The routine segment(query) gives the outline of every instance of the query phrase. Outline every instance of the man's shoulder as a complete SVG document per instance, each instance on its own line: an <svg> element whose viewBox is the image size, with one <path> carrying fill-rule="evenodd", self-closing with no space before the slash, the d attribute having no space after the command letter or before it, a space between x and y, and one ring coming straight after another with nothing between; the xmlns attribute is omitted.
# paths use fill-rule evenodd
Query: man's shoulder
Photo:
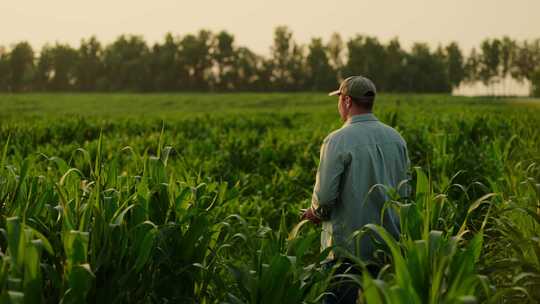
<svg viewBox="0 0 540 304"><path fill-rule="evenodd" d="M376 142L380 143L383 142L387 143L391 142L398 143L401 145L406 146L406 142L399 132L399 131L388 125L380 121L373 122L368 128L362 125L354 124L347 125L329 134L325 140L338 143L341 142L345 142L361 144L372 144Z"/></svg>
<svg viewBox="0 0 540 304"><path fill-rule="evenodd" d="M341 141L341 140L345 135L346 137L346 132L345 128L341 128L333 131L327 135L323 142L326 144L330 143L335 144L336 144Z"/></svg>
<svg viewBox="0 0 540 304"><path fill-rule="evenodd" d="M387 143L391 142L398 143L406 148L407 145L405 140L401 135L399 131L388 125L380 121L377 121L368 128L364 127L360 127L356 124L349 124L333 131L326 136L323 143L327 145L331 145L364 144L368 144L378 142L383 142Z"/></svg>

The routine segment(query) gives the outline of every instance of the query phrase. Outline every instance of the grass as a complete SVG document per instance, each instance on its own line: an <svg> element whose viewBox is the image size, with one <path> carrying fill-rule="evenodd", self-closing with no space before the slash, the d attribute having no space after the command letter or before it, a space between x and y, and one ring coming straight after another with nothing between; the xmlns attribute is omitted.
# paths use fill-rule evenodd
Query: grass
<svg viewBox="0 0 540 304"><path fill-rule="evenodd" d="M336 97L329 97L322 93L228 93L212 94L195 93L187 94L101 94L97 93L89 94L78 93L66 94L37 93L35 94L0 94L0 106L3 110L0 117L4 119L15 119L23 117L56 117L66 115L78 115L88 117L101 117L112 118L136 116L151 117L165 117L170 118L182 116L186 114L209 113L265 112L285 112L294 111L311 113L320 110L326 110L335 109ZM405 107L410 103L419 104L437 105L438 108L448 104L465 103L474 107L487 107L502 103L502 100L494 100L488 97L481 98L459 97L425 94L420 95L410 94L384 94L379 96L377 102L383 105L395 105L399 103Z"/></svg>
<svg viewBox="0 0 540 304"><path fill-rule="evenodd" d="M320 267L328 252L319 252L319 229L304 222L297 226L299 210L309 205L322 139L339 125L335 99L318 93L274 94L37 94L0 96L0 213L0 303L141 302L316 303L324 293L333 273ZM357 234L381 234L384 271L377 277L348 277L364 287L366 303L515 302L536 303L540 298L540 251L538 244L540 209L540 108L502 99L393 94L379 96L375 114L384 122L398 129L407 141L412 164L418 168L412 171L413 197L406 199L395 196L387 208L396 208L401 218L402 237L397 241L385 237L385 232L375 225L367 226Z"/></svg>

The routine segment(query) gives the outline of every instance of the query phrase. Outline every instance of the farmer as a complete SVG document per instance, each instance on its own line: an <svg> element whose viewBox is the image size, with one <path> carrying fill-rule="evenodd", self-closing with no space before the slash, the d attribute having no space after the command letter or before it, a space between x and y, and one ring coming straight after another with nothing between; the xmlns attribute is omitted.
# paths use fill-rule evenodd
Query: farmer
<svg viewBox="0 0 540 304"><path fill-rule="evenodd" d="M331 133L325 138L321 148L319 165L310 208L303 213L302 218L307 219L316 224L322 223L321 250L333 246L328 262L324 267L331 268L336 262L340 265L336 271L337 274L343 273L360 274L359 269L348 259L344 257L346 252L360 258L368 264L368 269L373 277L378 274L378 265L369 262L374 262L374 244L372 238L366 234L356 239L350 238L353 233L369 223L381 225L392 235L398 239L400 231L399 220L396 213L390 208L383 210L385 202L390 199L383 185L398 189L400 194L407 195L407 190L401 181L406 181L409 163L406 143L397 131L379 121L372 112L376 94L376 88L372 81L362 76L353 76L344 80L337 91L331 92L329 96L338 96L338 110L344 125L339 129ZM342 281L331 286L330 294L324 298L324 303L356 303L359 290L358 284Z"/></svg>

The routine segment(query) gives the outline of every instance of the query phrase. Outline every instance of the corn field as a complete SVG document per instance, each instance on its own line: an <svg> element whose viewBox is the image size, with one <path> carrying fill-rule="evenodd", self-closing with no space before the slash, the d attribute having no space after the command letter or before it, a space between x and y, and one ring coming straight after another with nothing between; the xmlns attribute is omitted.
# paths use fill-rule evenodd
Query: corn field
<svg viewBox="0 0 540 304"><path fill-rule="evenodd" d="M332 281L333 270L321 267L329 253L319 251L320 228L299 220L300 210L309 206L322 140L331 131L340 127L335 101L320 94L69 95L0 95L0 303L319 303ZM351 237L367 234L379 238L381 259L386 264L376 278L364 273L345 277L363 287L361 303L539 303L540 291L540 106L533 104L432 95L383 95L376 101L375 116L400 131L407 142L411 160L412 197L403 199L387 188L393 198L386 206L397 210L401 220L401 236L397 242L379 225L367 225Z"/></svg>

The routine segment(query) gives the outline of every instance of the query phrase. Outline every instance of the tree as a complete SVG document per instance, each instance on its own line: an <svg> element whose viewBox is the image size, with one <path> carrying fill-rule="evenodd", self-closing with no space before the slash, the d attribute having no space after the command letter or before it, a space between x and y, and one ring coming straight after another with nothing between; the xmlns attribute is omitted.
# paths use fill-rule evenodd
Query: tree
<svg viewBox="0 0 540 304"><path fill-rule="evenodd" d="M291 90L299 91L305 89L306 73L306 67L304 51L304 47L295 43L292 50L291 59L289 63L289 68L292 80L291 85Z"/></svg>
<svg viewBox="0 0 540 304"><path fill-rule="evenodd" d="M500 75L499 70L501 60L501 44L500 40L496 39L491 40L487 39L482 42L480 47L482 52L480 58L479 76L481 81L487 86L491 86L498 81L498 76Z"/></svg>
<svg viewBox="0 0 540 304"><path fill-rule="evenodd" d="M367 37L359 35L348 41L347 45L348 51L348 61L345 70L348 75L362 75L368 77L376 83L379 90L385 90L387 85L385 82L386 78L386 71L383 67L386 59L385 48L378 40L376 37Z"/></svg>
<svg viewBox="0 0 540 304"><path fill-rule="evenodd" d="M42 89L54 91L69 91L75 89L76 77L75 78L78 56L77 51L68 45L58 44L52 47L47 46L42 49L42 53L38 65L39 77L42 81Z"/></svg>
<svg viewBox="0 0 540 304"><path fill-rule="evenodd" d="M464 69L465 71L465 82L469 83L473 83L479 80L479 74L480 58L475 48L473 48L470 53L466 60Z"/></svg>
<svg viewBox="0 0 540 304"><path fill-rule="evenodd" d="M34 51L28 42L21 42L16 44L12 50L9 57L9 73L10 77L9 86L11 91L16 92L31 91L31 86L34 75Z"/></svg>
<svg viewBox="0 0 540 304"><path fill-rule="evenodd" d="M539 69L540 71L540 39L536 40L531 42L524 41L520 44L518 44L510 73L516 79L521 82L526 81L531 82L531 93L534 95L540 85L540 84L534 80L538 80L537 75Z"/></svg>
<svg viewBox="0 0 540 304"><path fill-rule="evenodd" d="M274 36L274 43L271 49L272 55L271 61L273 66L272 81L275 87L280 90L291 90L300 89L305 81L304 60L303 50L301 46L297 45L292 38L292 32L285 26L280 26L275 29Z"/></svg>
<svg viewBox="0 0 540 304"><path fill-rule="evenodd" d="M52 55L50 50L52 46L45 44L42 48L38 59L37 64L35 71L34 84L34 89L41 91L47 91L49 88L49 83L53 76L52 71Z"/></svg>
<svg viewBox="0 0 540 304"><path fill-rule="evenodd" d="M336 72L338 81L341 81L343 78L342 72L343 74L344 62L343 55L344 45L343 41L339 33L333 33L331 36L329 41L327 45L329 61L331 66Z"/></svg>
<svg viewBox="0 0 540 304"><path fill-rule="evenodd" d="M4 92L9 91L10 74L9 61L8 53L4 47L0 46L0 91Z"/></svg>
<svg viewBox="0 0 540 304"><path fill-rule="evenodd" d="M540 38L530 42L524 41L518 49L515 62L516 70L515 74L519 79L524 80L528 80L531 85L531 96L539 96L540 90Z"/></svg>
<svg viewBox="0 0 540 304"><path fill-rule="evenodd" d="M408 91L406 86L407 80L404 73L405 69L407 54L401 47L399 40L397 38L393 38L385 47L385 54L386 52L384 67L387 71L385 81L388 91Z"/></svg>
<svg viewBox="0 0 540 304"><path fill-rule="evenodd" d="M312 90L328 90L335 88L337 80L336 77L336 72L332 67L329 62L326 48L322 42L322 39L318 38L313 38L309 46L309 52L307 58L307 71L306 88Z"/></svg>
<svg viewBox="0 0 540 304"><path fill-rule="evenodd" d="M445 49L445 61L447 69L448 78L452 88L457 88L465 78L464 58L462 54L461 50L456 42L451 42Z"/></svg>
<svg viewBox="0 0 540 304"><path fill-rule="evenodd" d="M257 79L255 83L255 89L258 91L272 91L277 89L282 91L283 89L276 88L275 80L274 76L275 70L275 64L272 59L262 58L260 67L257 73Z"/></svg>
<svg viewBox="0 0 540 304"><path fill-rule="evenodd" d="M167 33L164 40L163 44L158 43L153 46L151 56L150 70L153 77L153 90L173 92L179 88L179 82L181 78L182 68L180 65L179 56L179 51L180 43L178 39L175 39L171 33Z"/></svg>
<svg viewBox="0 0 540 304"><path fill-rule="evenodd" d="M500 78L503 80L504 86L504 94L506 94L506 89L507 77L510 73L510 72L515 55L516 49L516 42L505 35L501 41L500 56L500 66L501 66L499 74Z"/></svg>
<svg viewBox="0 0 540 304"><path fill-rule="evenodd" d="M234 67L235 72L236 70L236 75L234 87L238 90L244 90L242 91L252 90L258 90L262 81L266 81L259 71L262 63L263 59L245 47L241 47L236 50L236 53Z"/></svg>
<svg viewBox="0 0 540 304"><path fill-rule="evenodd" d="M220 89L234 89L235 82L237 71L235 68L236 52L234 45L234 36L225 31L222 31L216 35L215 49L213 53L213 57L217 68L217 87Z"/></svg>
<svg viewBox="0 0 540 304"><path fill-rule="evenodd" d="M112 91L147 91L151 89L152 84L149 66L149 50L144 40L139 36L128 36L122 35L110 45L106 47L104 54L104 64L107 77L107 88Z"/></svg>
<svg viewBox="0 0 540 304"><path fill-rule="evenodd" d="M104 76L105 68L103 62L103 49L100 42L99 42L94 35L87 40L83 39L78 51L78 63L75 72L75 77L77 81L77 89L84 92L100 90L104 89L105 85L104 80L105 82Z"/></svg>
<svg viewBox="0 0 540 304"><path fill-rule="evenodd" d="M424 43L414 43L411 53L407 57L407 62L405 70L405 73L408 80L408 92L450 92L451 87L449 82L443 55L441 50L435 53L431 52L428 45Z"/></svg>
<svg viewBox="0 0 540 304"><path fill-rule="evenodd" d="M211 88L210 82L211 78L212 59L211 52L213 40L211 32L204 30L200 30L197 36L193 35L187 35L180 41L179 60L184 71L183 71L181 79L181 84L184 89L191 90L205 90Z"/></svg>
<svg viewBox="0 0 540 304"><path fill-rule="evenodd" d="M536 97L540 97L540 66L537 66L537 68L533 73L531 77L531 96Z"/></svg>
<svg viewBox="0 0 540 304"><path fill-rule="evenodd" d="M277 87L287 88L289 84L292 80L290 78L290 71L288 71L288 67L291 55L290 55L292 47L291 44L292 37L292 33L286 26L280 26L275 29L274 36L274 44L272 48L272 56L274 68L274 82Z"/></svg>

